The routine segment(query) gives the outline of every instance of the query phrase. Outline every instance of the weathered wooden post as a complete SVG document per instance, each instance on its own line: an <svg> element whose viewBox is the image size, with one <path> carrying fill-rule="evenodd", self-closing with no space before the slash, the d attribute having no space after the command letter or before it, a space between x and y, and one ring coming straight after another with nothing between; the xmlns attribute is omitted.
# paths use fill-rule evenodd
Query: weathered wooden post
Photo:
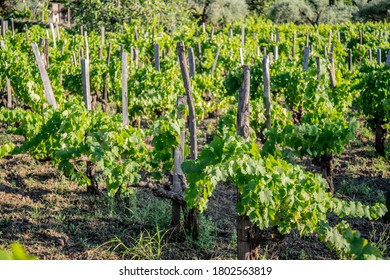
<svg viewBox="0 0 390 280"><path fill-rule="evenodd" d="M189 110L189 119L188 119L190 134L190 142L191 146L190 149L190 153L191 159L196 160L198 155L197 142L197 137L196 133L197 129L196 122L196 117L195 108L190 78L185 54L184 43L182 42L178 42L177 45L178 56L179 62L184 84L185 92L186 90L188 108ZM195 208L190 211L188 219L190 229L192 226L192 235L195 240L197 240L199 235L199 227L198 214Z"/></svg>
<svg viewBox="0 0 390 280"><path fill-rule="evenodd" d="M128 78L127 63L127 53L123 51L122 56L122 105L122 122L123 126L127 127L130 123L129 119L128 108L128 87L127 82Z"/></svg>
<svg viewBox="0 0 390 280"><path fill-rule="evenodd" d="M108 89L108 70L104 73L103 84L103 93L102 104L102 108L103 112L105 112L107 111L108 97L108 93L107 95ZM106 63L107 67L109 67L111 56L111 46L112 48L111 42L110 42L108 47Z"/></svg>
<svg viewBox="0 0 390 280"><path fill-rule="evenodd" d="M252 230L254 226L250 221L248 216L244 214L245 215L237 215L237 256L238 260L254 260L258 259L258 251L259 243L253 239L253 234ZM245 141L249 141L250 135L249 116L250 118L250 69L249 65L243 65L243 81L239 95L238 104L238 108L236 126L237 134L244 138ZM241 194L239 189L237 189L237 202L241 202Z"/></svg>
<svg viewBox="0 0 390 280"><path fill-rule="evenodd" d="M211 76L213 76L215 71L218 60L218 59L220 52L221 48L222 47L218 46L217 52L215 56L211 71Z"/></svg>
<svg viewBox="0 0 390 280"><path fill-rule="evenodd" d="M81 59L82 73L83 96L84 102L87 110L91 110L92 108L92 101L90 89L90 77L89 64L89 60L87 59Z"/></svg>
<svg viewBox="0 0 390 280"><path fill-rule="evenodd" d="M309 62L310 51L310 47L309 46L305 46L307 47L304 47L304 59L303 68L306 72L308 70Z"/></svg>
<svg viewBox="0 0 390 280"><path fill-rule="evenodd" d="M317 76L317 81L320 82L321 78L321 68L320 57L317 56L316 58L316 62Z"/></svg>
<svg viewBox="0 0 390 280"><path fill-rule="evenodd" d="M189 70L189 73L190 77L194 77L196 73L196 68L194 52L193 48L189 48L188 51Z"/></svg>
<svg viewBox="0 0 390 280"><path fill-rule="evenodd" d="M160 71L160 48L159 44L154 44L154 59L155 67L156 71Z"/></svg>
<svg viewBox="0 0 390 280"><path fill-rule="evenodd" d="M382 53L381 55L382 51L379 47L377 50L377 63L380 67L382 59Z"/></svg>
<svg viewBox="0 0 390 280"><path fill-rule="evenodd" d="M266 128L269 129L271 128L271 105L270 76L270 65L268 56L265 56L262 62L263 77L264 91L265 102L266 112L265 116L266 118Z"/></svg>
<svg viewBox="0 0 390 280"><path fill-rule="evenodd" d="M172 191L179 195L183 195L183 186L181 178L184 176L181 166L184 160L184 153L185 133L185 129L181 129L179 136L179 145L175 148L174 153L174 165L173 176ZM182 205L177 202L177 201L172 200L172 214L171 227L175 230L180 227L180 217ZM185 119L184 112L182 107L186 105L186 101L184 96L178 96L176 106L178 110L177 117L179 119Z"/></svg>
<svg viewBox="0 0 390 280"><path fill-rule="evenodd" d="M349 71L353 72L351 71L353 71L353 67L352 54L352 50L350 49L348 49L348 67Z"/></svg>
<svg viewBox="0 0 390 280"><path fill-rule="evenodd" d="M42 60L38 47L36 43L32 43L33 52L40 72L41 79L43 83L44 87L44 94L47 99L49 104L53 106L54 109L57 109L57 106L53 91L50 82L48 75Z"/></svg>

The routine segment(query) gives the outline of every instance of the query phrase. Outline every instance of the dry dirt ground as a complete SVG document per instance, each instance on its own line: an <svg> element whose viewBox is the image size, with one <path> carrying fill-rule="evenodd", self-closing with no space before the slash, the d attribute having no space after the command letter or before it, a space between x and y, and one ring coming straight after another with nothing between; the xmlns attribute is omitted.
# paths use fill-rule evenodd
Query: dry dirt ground
<svg viewBox="0 0 390 280"><path fill-rule="evenodd" d="M171 207L169 202L156 198L146 191L136 191L124 197L123 203L118 206L110 196L96 197L86 194L85 187L77 185L66 178L50 163L38 162L26 154L0 158L0 248L8 248L11 243L17 241L23 244L29 253L41 259L234 259L236 254L235 214L235 204L236 194L233 186L224 183L214 194L207 210L201 218L200 240L194 241L184 234L174 238L168 232ZM372 140L361 135L335 162L335 180L336 195L345 199L358 199L365 203L384 202L384 194L390 186L390 169L388 160L377 158L372 147ZM262 245L261 256L268 259L338 259L337 255L320 242L316 236L301 237L294 231L278 243L272 242ZM366 239L378 242L378 246L386 256L390 258L390 226L380 221L373 222L360 219L349 219L352 228L359 230ZM3 126L0 130L0 145L9 142L21 143L23 138L9 134ZM309 161L302 161L306 167L315 171ZM329 220L335 224L338 220L330 215Z"/></svg>

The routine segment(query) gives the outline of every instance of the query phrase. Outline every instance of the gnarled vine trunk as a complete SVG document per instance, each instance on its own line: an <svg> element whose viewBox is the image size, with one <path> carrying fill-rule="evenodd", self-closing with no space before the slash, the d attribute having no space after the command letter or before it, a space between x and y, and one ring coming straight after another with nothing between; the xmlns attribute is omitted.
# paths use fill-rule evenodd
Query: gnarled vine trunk
<svg viewBox="0 0 390 280"><path fill-rule="evenodd" d="M90 180L90 184L87 185L87 192L91 194L96 194L100 195L101 192L100 191L98 187L98 183L95 176L97 165L94 163L90 161L87 161L87 166L86 175L89 179Z"/></svg>
<svg viewBox="0 0 390 280"><path fill-rule="evenodd" d="M326 180L330 188L330 193L334 193L333 173L333 156L329 154L324 154L326 155L321 155L320 157L313 160L313 164L320 167L323 178Z"/></svg>
<svg viewBox="0 0 390 280"><path fill-rule="evenodd" d="M382 124L378 124L376 125L375 144L375 148L377 152L380 156L385 156L385 141L387 134L387 130Z"/></svg>

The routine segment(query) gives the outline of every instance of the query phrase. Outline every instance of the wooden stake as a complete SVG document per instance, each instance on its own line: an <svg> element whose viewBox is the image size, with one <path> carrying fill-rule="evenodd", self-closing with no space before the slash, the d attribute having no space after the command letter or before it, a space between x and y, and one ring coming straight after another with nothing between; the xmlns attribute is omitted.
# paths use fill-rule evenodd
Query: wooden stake
<svg viewBox="0 0 390 280"><path fill-rule="evenodd" d="M222 47L218 46L217 52L214 59L213 66L212 64L211 76L213 76L215 71L218 60L218 59L220 52L221 48Z"/></svg>
<svg viewBox="0 0 390 280"><path fill-rule="evenodd" d="M85 106L87 110L91 110L92 108L92 104L90 89L90 79L89 64L89 60L87 59L83 59L81 60L82 72L82 79L83 91L83 95Z"/></svg>
<svg viewBox="0 0 390 280"><path fill-rule="evenodd" d="M194 52L193 48L189 48L188 51L189 70L189 73L190 77L194 77L196 73L196 68Z"/></svg>
<svg viewBox="0 0 390 280"><path fill-rule="evenodd" d="M304 47L304 59L303 68L306 72L308 70L309 62L310 51L310 47L309 46L305 46L307 47Z"/></svg>
<svg viewBox="0 0 390 280"><path fill-rule="evenodd" d="M352 54L352 50L350 49L348 49L348 67L349 71L353 72L351 71L353 71L353 67Z"/></svg>
<svg viewBox="0 0 390 280"><path fill-rule="evenodd" d="M242 25L241 34L241 45L244 46L246 41L245 26L246 25Z"/></svg>
<svg viewBox="0 0 390 280"><path fill-rule="evenodd" d="M254 242L252 234L252 229L254 225L250 221L248 215L237 215L237 254L238 260L243 260L258 259L258 242ZM237 134L243 137L245 141L249 141L250 133L249 121L250 111L250 69L249 65L243 65L243 83L240 90L238 102L237 124ZM241 200L241 195L240 190L237 189L237 202L239 203Z"/></svg>
<svg viewBox="0 0 390 280"><path fill-rule="evenodd" d="M274 48L274 60L277 61L279 57L278 49L278 45L275 45Z"/></svg>
<svg viewBox="0 0 390 280"><path fill-rule="evenodd" d="M154 44L154 57L155 67L156 71L160 71L160 48L159 44Z"/></svg>
<svg viewBox="0 0 390 280"><path fill-rule="evenodd" d="M57 106L53 91L50 82L48 75L42 60L38 47L36 43L32 43L33 52L35 56L36 62L37 62L40 73L41 79L43 83L44 87L44 94L47 99L49 104L52 105L55 110L57 109Z"/></svg>
<svg viewBox="0 0 390 280"><path fill-rule="evenodd" d="M378 48L377 51L377 63L380 67L382 59L381 51L382 53L381 49Z"/></svg>
<svg viewBox="0 0 390 280"><path fill-rule="evenodd" d="M317 56L316 59L316 63L317 75L317 79L319 83L321 79L321 70L320 57Z"/></svg>
<svg viewBox="0 0 390 280"><path fill-rule="evenodd" d="M127 82L128 78L127 63L127 53L123 51L122 56L122 122L123 126L127 127L130 123L129 119L128 108L128 89Z"/></svg>
<svg viewBox="0 0 390 280"><path fill-rule="evenodd" d="M25 30L26 38L26 42L29 42L29 32L27 24L25 24Z"/></svg>
<svg viewBox="0 0 390 280"><path fill-rule="evenodd" d="M269 129L271 128L271 105L270 84L270 64L268 56L265 56L262 62L263 77L264 91L264 92L266 111L265 118L266 116L266 128Z"/></svg>
<svg viewBox="0 0 390 280"><path fill-rule="evenodd" d="M50 27L52 35L53 41L53 47L56 48L56 36L53 23L50 23Z"/></svg>
<svg viewBox="0 0 390 280"><path fill-rule="evenodd" d="M197 133L196 122L196 117L194 101L192 91L191 83L189 75L184 46L184 42L177 42L177 49L179 62L184 84L185 92L186 90L188 108L189 110L189 116L188 120L190 133L190 145L191 143L190 151L191 159L196 160L198 155L197 146L197 138L196 131ZM189 229L192 230L192 235L195 240L198 240L199 234L199 217L197 209L191 209L189 215L187 219L189 221L188 224Z"/></svg>
<svg viewBox="0 0 390 280"><path fill-rule="evenodd" d="M179 195L183 195L183 186L181 178L184 176L181 166L184 160L184 151L185 135L185 131L186 130L182 129L179 135L179 145L175 148L174 153L174 167L173 174L172 191ZM172 213L171 228L176 229L180 227L180 216L182 205L175 201L172 201ZM186 105L186 101L184 96L178 96L176 104L177 110L178 108L177 115L177 119L185 119L184 111L181 107Z"/></svg>

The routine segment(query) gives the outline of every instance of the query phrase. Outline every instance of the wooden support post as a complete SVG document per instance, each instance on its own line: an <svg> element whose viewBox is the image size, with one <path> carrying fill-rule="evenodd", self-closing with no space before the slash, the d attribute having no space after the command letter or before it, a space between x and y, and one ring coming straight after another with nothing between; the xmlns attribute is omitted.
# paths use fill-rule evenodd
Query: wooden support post
<svg viewBox="0 0 390 280"><path fill-rule="evenodd" d="M243 50L242 48L239 48L240 59L241 65L242 67L244 65L244 61Z"/></svg>
<svg viewBox="0 0 390 280"><path fill-rule="evenodd" d="M179 41L177 44L177 49L179 62L184 84L185 92L186 90L188 108L189 110L189 119L188 119L190 134L190 142L191 146L190 149L190 153L191 159L197 159L198 154L197 143L197 138L196 117L194 101L193 96L191 83L188 70L187 62L185 54L184 43ZM189 222L189 227L192 227L192 235L195 240L197 240L199 235L199 225L198 214L195 208L190 211L190 213L188 218Z"/></svg>
<svg viewBox="0 0 390 280"><path fill-rule="evenodd" d="M90 77L89 64L89 60L87 59L83 59L81 60L82 72L82 77L83 93L83 97L85 105L88 111L92 109L92 103L90 89Z"/></svg>
<svg viewBox="0 0 390 280"><path fill-rule="evenodd" d="M244 46L246 41L245 25L242 25L241 32L241 45Z"/></svg>
<svg viewBox="0 0 390 280"><path fill-rule="evenodd" d="M329 59L334 58L334 44L331 44L330 49L328 54L329 58Z"/></svg>
<svg viewBox="0 0 390 280"><path fill-rule="evenodd" d="M193 48L189 48L188 51L189 70L189 73L190 77L194 77L196 73L196 68L194 52Z"/></svg>
<svg viewBox="0 0 390 280"><path fill-rule="evenodd" d="M211 76L213 76L215 71L218 60L218 59L220 52L221 48L222 47L218 46L217 52L214 59L213 66L212 64Z"/></svg>
<svg viewBox="0 0 390 280"><path fill-rule="evenodd" d="M377 51L377 63L380 67L382 60L382 50L378 48Z"/></svg>
<svg viewBox="0 0 390 280"><path fill-rule="evenodd" d="M210 36L210 40L213 41L214 37L215 27L213 26L211 30Z"/></svg>
<svg viewBox="0 0 390 280"><path fill-rule="evenodd" d="M359 41L360 45L363 45L363 32L361 29L359 32Z"/></svg>
<svg viewBox="0 0 390 280"><path fill-rule="evenodd" d="M259 254L258 249L260 244L254 238L252 230L254 226L250 221L248 215L237 215L237 254L238 260L254 260L258 259ZM243 137L245 141L249 141L250 135L249 119L250 113L250 67L247 65L243 65L243 83L240 90L238 103L237 124L237 134ZM237 202L239 203L241 200L241 193L240 189L237 189Z"/></svg>
<svg viewBox="0 0 390 280"><path fill-rule="evenodd" d="M276 38L276 43L279 43L280 39L280 35L279 30L280 29L276 28L276 36L275 40Z"/></svg>
<svg viewBox="0 0 390 280"><path fill-rule="evenodd" d="M371 63L372 59L372 52L371 48L368 49L369 56L369 60Z"/></svg>
<svg viewBox="0 0 390 280"><path fill-rule="evenodd" d="M6 27L7 21L3 19L1 19L1 34L3 38L4 40L6 36Z"/></svg>
<svg viewBox="0 0 390 280"><path fill-rule="evenodd" d="M274 48L274 60L277 61L279 57L278 46L279 45L275 45Z"/></svg>
<svg viewBox="0 0 390 280"><path fill-rule="evenodd" d="M385 64L386 66L390 66L390 50L388 50L388 51Z"/></svg>
<svg viewBox="0 0 390 280"><path fill-rule="evenodd" d="M102 104L102 108L103 112L106 112L107 110L108 98L108 93L107 95L108 89L108 77L109 73L108 70L104 73L103 84L103 93ZM107 67L109 67L111 55L111 46L112 48L111 42L110 42L108 47L106 63Z"/></svg>
<svg viewBox="0 0 390 280"><path fill-rule="evenodd" d="M103 59L103 47L101 47L99 48L98 59L101 60Z"/></svg>
<svg viewBox="0 0 390 280"><path fill-rule="evenodd" d="M233 36L233 29L231 28L229 30L228 37L230 40Z"/></svg>
<svg viewBox="0 0 390 280"><path fill-rule="evenodd" d="M304 47L304 59L303 68L306 72L308 70L309 64L310 51L310 47L309 46L305 46L307 47Z"/></svg>
<svg viewBox="0 0 390 280"><path fill-rule="evenodd" d="M353 71L353 67L352 54L352 50L350 49L348 49L348 67L349 71L353 72L351 71Z"/></svg>
<svg viewBox="0 0 390 280"><path fill-rule="evenodd" d="M76 60L76 56L73 52L72 57L72 62L74 67L76 67L77 63Z"/></svg>
<svg viewBox="0 0 390 280"><path fill-rule="evenodd" d="M237 131L237 135L241 136L247 141L249 140L250 136L249 122L250 110L250 106L249 102L250 98L250 69L249 65L243 65L243 83L240 91L238 103L238 110L236 127Z"/></svg>
<svg viewBox="0 0 390 280"><path fill-rule="evenodd" d="M49 39L47 38L45 38L44 41L43 58L43 60L46 70L49 66Z"/></svg>
<svg viewBox="0 0 390 280"><path fill-rule="evenodd" d="M25 28L26 42L29 42L29 32L27 24L25 24Z"/></svg>
<svg viewBox="0 0 390 280"><path fill-rule="evenodd" d="M85 49L86 51L85 56L86 60L90 61L89 60L89 49L88 36L86 30L84 33L85 45Z"/></svg>
<svg viewBox="0 0 390 280"><path fill-rule="evenodd" d="M6 105L8 109L12 109L12 89L10 80L7 75L6 77L7 95L7 105ZM4 41L2 41L0 42L0 46L3 50L5 48L5 44ZM5 63L5 67L7 68L8 67L7 63Z"/></svg>
<svg viewBox="0 0 390 280"><path fill-rule="evenodd" d="M185 135L185 131L186 130L182 129L179 135L179 145L175 148L174 153L174 167L173 174L172 191L179 195L183 195L183 186L181 178L184 176L181 166L184 160L184 151ZM175 230L179 228L181 223L180 222L181 211L182 205L175 201L172 201L172 214L171 227ZM177 110L177 119L185 119L184 111L182 107L186 105L186 100L184 96L178 96L176 104Z"/></svg>
<svg viewBox="0 0 390 280"><path fill-rule="evenodd" d="M333 56L331 56L329 60L330 62L330 69L329 67L330 79L332 88L335 88L337 84L336 81L335 71L334 60Z"/></svg>
<svg viewBox="0 0 390 280"><path fill-rule="evenodd" d="M270 65L268 56L265 56L262 62L263 77L264 91L264 92L266 111L265 118L266 116L266 128L269 129L271 128L271 104L270 83Z"/></svg>
<svg viewBox="0 0 390 280"><path fill-rule="evenodd" d="M156 71L160 71L160 48L159 44L154 44L154 59L155 67Z"/></svg>
<svg viewBox="0 0 390 280"><path fill-rule="evenodd" d="M8 109L12 109L12 89L10 80L7 76L6 78L7 94L7 107Z"/></svg>
<svg viewBox="0 0 390 280"><path fill-rule="evenodd" d="M320 57L317 56L316 59L316 63L317 75L317 79L319 83L321 80L321 70Z"/></svg>
<svg viewBox="0 0 390 280"><path fill-rule="evenodd" d="M187 100L189 108L189 126L191 134L190 140L191 144L191 158L196 160L198 151L197 150L196 126L196 119L194 103L192 90L191 83L189 75L187 63L185 55L184 44L183 42L178 42L177 47L178 54L180 66L184 84L185 89L187 96Z"/></svg>
<svg viewBox="0 0 390 280"><path fill-rule="evenodd" d="M50 82L48 75L42 60L38 47L36 43L32 43L33 52L35 56L36 62L37 62L40 73L41 79L43 83L44 87L44 94L47 99L49 104L53 106L54 109L57 109L57 106L53 91Z"/></svg>
<svg viewBox="0 0 390 280"><path fill-rule="evenodd" d="M52 35L53 41L53 47L56 48L56 36L53 23L50 23L50 27Z"/></svg>
<svg viewBox="0 0 390 280"><path fill-rule="evenodd" d="M101 46L104 46L105 44L105 27L103 26L102 25L100 29L101 37Z"/></svg>
<svg viewBox="0 0 390 280"><path fill-rule="evenodd" d="M330 29L328 35L328 44L331 45L332 43L332 29Z"/></svg>
<svg viewBox="0 0 390 280"><path fill-rule="evenodd" d="M128 78L127 63L127 53L123 51L122 56L122 122L123 126L127 127L130 123L129 119L128 108L128 89L127 82Z"/></svg>

